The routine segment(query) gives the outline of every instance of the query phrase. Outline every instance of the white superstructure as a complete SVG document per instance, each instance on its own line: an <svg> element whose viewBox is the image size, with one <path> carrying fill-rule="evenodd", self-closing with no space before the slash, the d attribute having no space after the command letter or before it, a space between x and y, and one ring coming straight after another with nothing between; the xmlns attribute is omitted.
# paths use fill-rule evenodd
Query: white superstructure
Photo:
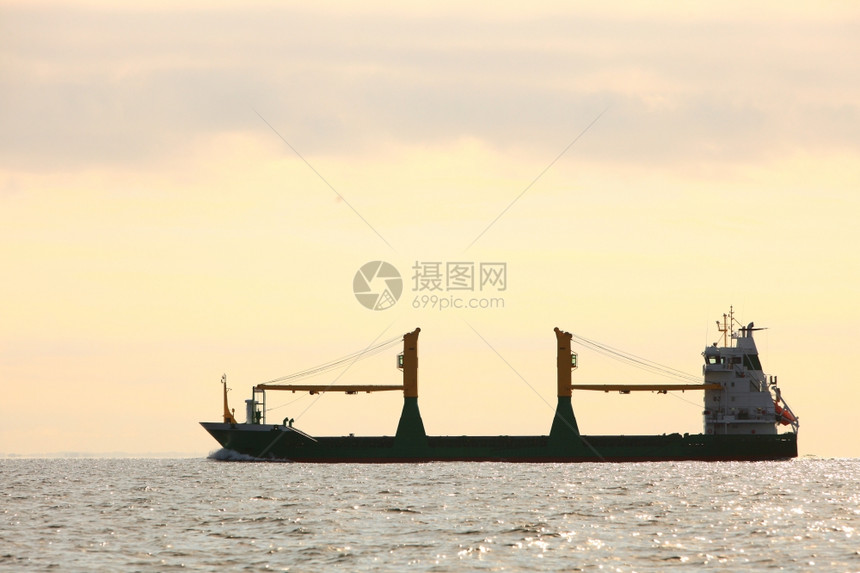
<svg viewBox="0 0 860 573"><path fill-rule="evenodd" d="M743 327L736 323L732 311L727 315L723 315L723 322L718 324L723 335L723 347L715 343L703 352L705 363L703 367L705 384L718 384L721 388L706 390L704 396L704 433L709 434L777 434L778 424L791 425L795 433L798 428L797 420L782 398L773 375L769 380L763 371L753 336L755 329L752 322Z"/></svg>

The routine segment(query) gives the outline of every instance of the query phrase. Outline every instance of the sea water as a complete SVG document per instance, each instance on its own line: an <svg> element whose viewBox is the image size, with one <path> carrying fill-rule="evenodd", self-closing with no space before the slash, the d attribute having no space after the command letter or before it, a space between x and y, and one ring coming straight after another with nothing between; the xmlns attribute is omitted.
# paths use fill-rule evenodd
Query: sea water
<svg viewBox="0 0 860 573"><path fill-rule="evenodd" d="M615 571L714 570L860 571L860 460L797 460L786 462L730 463L545 464L451 463L356 465L224 462L202 457L198 459L0 459L0 569L15 571L168 571L172 570L229 571Z"/></svg>

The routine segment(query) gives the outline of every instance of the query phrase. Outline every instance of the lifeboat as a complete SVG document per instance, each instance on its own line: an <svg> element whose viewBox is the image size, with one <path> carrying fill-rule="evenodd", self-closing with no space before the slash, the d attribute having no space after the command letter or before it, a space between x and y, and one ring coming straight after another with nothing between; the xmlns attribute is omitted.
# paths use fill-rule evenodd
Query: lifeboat
<svg viewBox="0 0 860 573"><path fill-rule="evenodd" d="M776 420L779 423L783 425L788 425L796 421L796 417L792 413L786 409L782 408L775 400L774 405Z"/></svg>

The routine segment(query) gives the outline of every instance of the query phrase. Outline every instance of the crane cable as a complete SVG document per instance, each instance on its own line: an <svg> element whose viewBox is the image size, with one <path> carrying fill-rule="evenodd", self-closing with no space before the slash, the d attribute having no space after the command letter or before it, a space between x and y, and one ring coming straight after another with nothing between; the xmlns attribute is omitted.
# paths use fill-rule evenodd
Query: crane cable
<svg viewBox="0 0 860 573"><path fill-rule="evenodd" d="M678 370L620 350L599 342L574 334L571 337L584 346L608 357L654 374L687 382L697 383L701 382L701 378L697 376Z"/></svg>
<svg viewBox="0 0 860 573"><path fill-rule="evenodd" d="M352 353L336 360L308 369L291 374L265 383L266 384L315 376L343 366L343 370L334 379L329 386L333 386L337 380L357 362L380 353L394 346L403 340L403 334L374 345L375 340L366 348ZM275 410L294 404L308 396L303 396L284 404L267 408L266 413ZM321 396L319 395L296 417L298 418L314 405ZM394 324L392 322L376 337L378 338Z"/></svg>
<svg viewBox="0 0 860 573"><path fill-rule="evenodd" d="M572 338L582 345L598 353L618 361L654 374L683 381L689 383L700 383L702 379L696 376L652 361L615 348L610 346L572 333ZM672 393L671 396L681 401L699 408L702 405Z"/></svg>
<svg viewBox="0 0 860 573"><path fill-rule="evenodd" d="M402 340L402 336L397 336L371 347L357 351L335 360L310 368L264 382L263 384L272 384L280 382L289 381L312 377L340 367L378 354L394 346Z"/></svg>

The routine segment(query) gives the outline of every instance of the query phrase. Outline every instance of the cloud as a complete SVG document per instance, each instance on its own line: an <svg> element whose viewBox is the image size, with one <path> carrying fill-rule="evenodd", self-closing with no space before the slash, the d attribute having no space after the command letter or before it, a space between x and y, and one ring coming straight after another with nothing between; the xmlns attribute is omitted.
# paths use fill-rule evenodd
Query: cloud
<svg viewBox="0 0 860 573"><path fill-rule="evenodd" d="M144 165L167 161L217 134L244 131L273 136L255 114L255 109L304 154L366 152L386 143L431 144L471 137L495 146L551 157L608 105L610 112L576 149L580 156L615 162L749 161L796 149L855 149L860 148L860 75L849 55L858 51L856 15L810 18L798 14L706 15L679 14L616 16L596 11L509 15L366 11L343 14L329 8L314 12L287 7L173 11L11 7L5 16L10 33L3 42L0 155L6 163L36 171L77 169L116 164Z"/></svg>

